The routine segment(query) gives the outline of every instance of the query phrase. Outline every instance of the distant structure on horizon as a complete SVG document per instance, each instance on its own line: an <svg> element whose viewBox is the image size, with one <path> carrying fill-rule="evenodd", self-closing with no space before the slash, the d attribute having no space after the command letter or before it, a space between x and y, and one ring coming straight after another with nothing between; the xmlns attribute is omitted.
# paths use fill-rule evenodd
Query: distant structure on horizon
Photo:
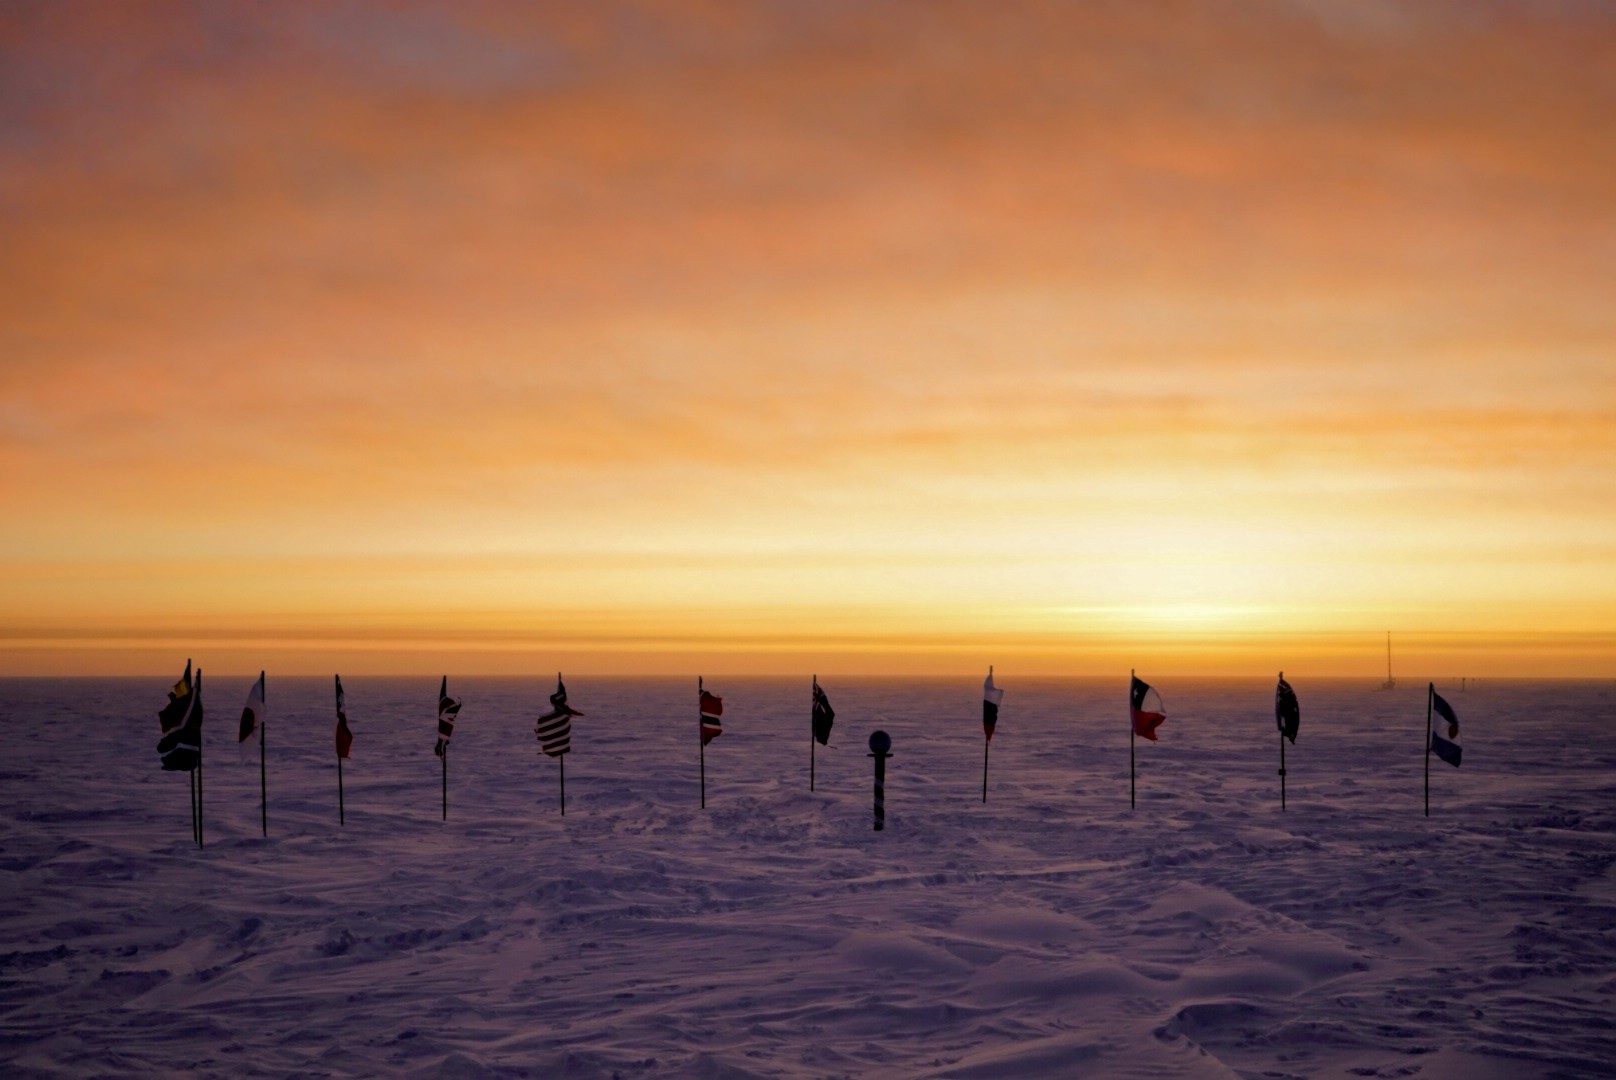
<svg viewBox="0 0 1616 1080"><path fill-rule="evenodd" d="M1394 689L1396 685L1396 681L1392 674L1390 637L1390 633L1388 630L1386 637L1387 675L1385 680L1381 685L1380 689L1388 691Z"/></svg>

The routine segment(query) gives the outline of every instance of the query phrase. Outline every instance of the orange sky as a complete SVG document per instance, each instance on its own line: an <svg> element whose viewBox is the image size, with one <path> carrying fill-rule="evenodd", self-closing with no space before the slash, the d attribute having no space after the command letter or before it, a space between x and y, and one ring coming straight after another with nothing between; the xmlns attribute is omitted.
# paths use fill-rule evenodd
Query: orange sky
<svg viewBox="0 0 1616 1080"><path fill-rule="evenodd" d="M213 671L967 672L1103 674L1117 672L1377 674L1390 629L1406 674L1616 675L1616 13L1604 5L1285 1L1194 4L733 4L11 4L0 10L0 635L0 673L164 673L193 657Z"/></svg>

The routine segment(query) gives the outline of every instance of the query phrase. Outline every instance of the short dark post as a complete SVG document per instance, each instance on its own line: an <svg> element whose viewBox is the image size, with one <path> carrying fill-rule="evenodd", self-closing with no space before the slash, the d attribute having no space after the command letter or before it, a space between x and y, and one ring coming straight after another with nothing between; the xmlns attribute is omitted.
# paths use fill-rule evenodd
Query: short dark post
<svg viewBox="0 0 1616 1080"><path fill-rule="evenodd" d="M891 739L884 731L876 730L869 737L868 744L871 752L869 756L875 759L874 786L874 831L884 830L884 794L885 760L890 755Z"/></svg>

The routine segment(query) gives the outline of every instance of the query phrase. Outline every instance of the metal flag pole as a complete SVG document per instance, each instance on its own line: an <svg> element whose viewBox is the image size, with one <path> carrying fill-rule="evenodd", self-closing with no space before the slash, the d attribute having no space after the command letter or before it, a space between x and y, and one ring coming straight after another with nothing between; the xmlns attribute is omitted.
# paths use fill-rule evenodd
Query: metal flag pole
<svg viewBox="0 0 1616 1080"><path fill-rule="evenodd" d="M988 774L988 759L991 736L984 724L984 749L982 795L982 801L984 804L987 800ZM990 664L989 675L989 682L992 678L993 668Z"/></svg>
<svg viewBox="0 0 1616 1080"><path fill-rule="evenodd" d="M337 765L339 792L339 825L345 825L345 810L343 780L342 757L339 753L337 760Z"/></svg>
<svg viewBox="0 0 1616 1080"><path fill-rule="evenodd" d="M447 744L443 748L443 752L441 756L442 768L442 820L446 821L447 817L447 751L448 747Z"/></svg>
<svg viewBox="0 0 1616 1080"><path fill-rule="evenodd" d="M984 751L983 772L982 795L982 801L984 804L987 800L988 768L988 757L990 744L990 740L984 733Z"/></svg>
<svg viewBox="0 0 1616 1080"><path fill-rule="evenodd" d="M1280 747L1281 751L1279 773L1281 780L1282 804L1282 811L1286 809L1286 788L1285 735L1283 725L1279 732ZM1283 683L1283 673L1282 670L1279 674L1279 679Z"/></svg>
<svg viewBox="0 0 1616 1080"><path fill-rule="evenodd" d="M705 740L702 736L700 706L700 696L703 690L703 682L702 677L698 676L698 736L700 759L700 774L701 808L705 809L705 768L704 764L705 750Z"/></svg>
<svg viewBox="0 0 1616 1080"><path fill-rule="evenodd" d="M1281 780L1282 806L1282 811L1286 810L1286 774L1287 776L1285 761L1285 737L1282 731L1280 734L1280 743L1281 757L1279 772Z"/></svg>
<svg viewBox="0 0 1616 1080"><path fill-rule="evenodd" d="M199 848L203 846L204 824L203 777L203 740L202 729L199 722L197 729L197 748L198 758L196 770L196 835ZM196 671L195 696L194 708L201 709L202 672L199 666Z"/></svg>
<svg viewBox="0 0 1616 1080"><path fill-rule="evenodd" d="M1130 733L1130 809L1135 808L1135 726L1132 719L1132 681L1136 676L1136 669L1130 669L1130 687L1129 691L1130 713L1129 729Z"/></svg>
<svg viewBox="0 0 1616 1080"><path fill-rule="evenodd" d="M260 769L261 791L261 815L263 836L267 839L267 787L266 764L266 735L265 731L266 721L264 715L258 716L260 736ZM265 674L261 669L260 683L261 689L265 689ZM267 714L267 704L263 710Z"/></svg>
<svg viewBox="0 0 1616 1080"><path fill-rule="evenodd" d="M1429 817L1429 763L1431 743L1432 721L1432 710L1434 691L1434 683L1428 683L1427 714L1427 723L1424 762L1424 816Z"/></svg>
<svg viewBox="0 0 1616 1080"><path fill-rule="evenodd" d="M565 754L557 756L558 763L560 770L560 810L561 816L565 816L565 777L564 766Z"/></svg>
<svg viewBox="0 0 1616 1080"><path fill-rule="evenodd" d="M810 790L812 793L815 789L815 753L816 739L812 721L812 707L811 710L810 741ZM814 687L817 686L817 674L812 677Z"/></svg>
<svg viewBox="0 0 1616 1080"><path fill-rule="evenodd" d="M196 771L191 769L188 773L190 792L190 808L192 816L193 832L193 840L200 843L198 830L197 815Z"/></svg>

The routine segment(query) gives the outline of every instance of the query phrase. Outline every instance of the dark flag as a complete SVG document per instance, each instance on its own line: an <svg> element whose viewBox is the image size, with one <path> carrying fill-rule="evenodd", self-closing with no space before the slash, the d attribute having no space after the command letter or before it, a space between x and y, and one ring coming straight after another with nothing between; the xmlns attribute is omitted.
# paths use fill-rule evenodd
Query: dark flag
<svg viewBox="0 0 1616 1080"><path fill-rule="evenodd" d="M337 722L335 732L335 748L338 759L350 757L353 736L349 728L345 710L345 694L338 674L335 678L335 693Z"/></svg>
<svg viewBox="0 0 1616 1080"><path fill-rule="evenodd" d="M549 756L560 757L570 750L570 717L585 715L567 705L567 692L559 672L556 692L550 696L552 711L536 720L534 731L543 753Z"/></svg>
<svg viewBox="0 0 1616 1080"><path fill-rule="evenodd" d="M700 728L700 739L703 747L722 733L721 715L723 710L722 698L701 689L699 693Z"/></svg>
<svg viewBox="0 0 1616 1080"><path fill-rule="evenodd" d="M163 771L191 771L197 768L201 752L201 727L204 715L201 699L201 678L198 670L193 687L191 663L188 658L185 672L169 693L169 702L159 713L161 735L157 747Z"/></svg>
<svg viewBox="0 0 1616 1080"><path fill-rule="evenodd" d="M1300 714L1298 700L1290 684L1280 676L1276 689L1276 722L1280 733L1294 745L1298 734Z"/></svg>
<svg viewBox="0 0 1616 1080"><path fill-rule="evenodd" d="M445 674L440 689L440 698L438 706L438 736L434 751L436 756L443 757L453 732L456 719L462 703L447 696L447 682Z"/></svg>
<svg viewBox="0 0 1616 1080"><path fill-rule="evenodd" d="M819 745L828 745L835 714L825 694L818 684L815 677L812 686L812 735Z"/></svg>
<svg viewBox="0 0 1616 1080"><path fill-rule="evenodd" d="M998 718L999 708L1004 696L1004 690L996 687L993 680L992 667L984 685L983 716L983 726L986 739L990 741L993 736Z"/></svg>
<svg viewBox="0 0 1616 1080"><path fill-rule="evenodd" d="M1135 676L1131 676L1130 695L1130 711L1133 730L1138 736L1154 741L1158 741L1156 730L1166 719L1165 709L1160 697L1155 689Z"/></svg>
<svg viewBox="0 0 1616 1080"><path fill-rule="evenodd" d="M1430 749L1440 758L1452 766L1459 767L1461 763L1462 748L1458 742L1459 734L1459 725L1454 710L1433 688L1431 705L1434 715L1444 721L1446 725L1434 723L1432 728Z"/></svg>
<svg viewBox="0 0 1616 1080"><path fill-rule="evenodd" d="M241 718L237 743L244 743L254 735L265 714L265 695L264 674L261 673L260 679L253 684L246 701Z"/></svg>

